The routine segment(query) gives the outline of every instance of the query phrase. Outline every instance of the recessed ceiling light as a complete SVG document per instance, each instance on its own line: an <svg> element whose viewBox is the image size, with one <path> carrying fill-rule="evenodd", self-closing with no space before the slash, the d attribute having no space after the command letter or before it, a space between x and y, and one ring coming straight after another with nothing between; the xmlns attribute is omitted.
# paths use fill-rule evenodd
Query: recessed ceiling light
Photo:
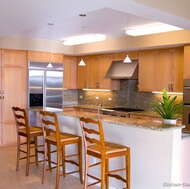
<svg viewBox="0 0 190 189"><path fill-rule="evenodd" d="M89 43L95 42L102 41L106 39L105 35L99 34L91 34L87 35L84 35L76 37L69 38L64 40L63 43L65 45L75 45Z"/></svg>
<svg viewBox="0 0 190 189"><path fill-rule="evenodd" d="M157 23L157 24L144 25L142 26L128 29L124 32L128 35L135 36L137 36L152 34L166 32L173 31L182 30L182 28L179 28L174 26L161 23Z"/></svg>

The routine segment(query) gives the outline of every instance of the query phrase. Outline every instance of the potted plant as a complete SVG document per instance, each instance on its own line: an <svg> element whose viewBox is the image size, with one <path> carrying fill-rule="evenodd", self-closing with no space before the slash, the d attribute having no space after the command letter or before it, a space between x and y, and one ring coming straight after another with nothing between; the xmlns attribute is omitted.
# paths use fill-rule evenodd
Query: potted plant
<svg viewBox="0 0 190 189"><path fill-rule="evenodd" d="M149 103L154 107L154 111L163 118L163 123L168 124L176 124L177 118L178 118L182 115L183 111L183 108L182 103L176 103L177 96L171 97L172 96L168 95L167 90L164 89L162 92L162 101L158 103L153 102Z"/></svg>

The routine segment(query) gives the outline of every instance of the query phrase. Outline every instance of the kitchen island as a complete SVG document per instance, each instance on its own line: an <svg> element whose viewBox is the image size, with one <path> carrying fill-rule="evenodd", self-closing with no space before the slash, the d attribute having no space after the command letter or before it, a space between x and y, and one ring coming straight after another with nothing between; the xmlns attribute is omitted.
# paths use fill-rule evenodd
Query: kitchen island
<svg viewBox="0 0 190 189"><path fill-rule="evenodd" d="M182 125L175 125L171 127L171 125L164 125L160 122L155 122L146 120L142 120L130 118L112 117L114 116L100 115L99 116L95 113L69 110L67 111L59 112L57 113L61 131L74 133L75 134L81 135L81 131L79 121L79 117L88 117L96 119L101 119L104 128L105 140L125 145L131 148L131 189L153 189L172 188L176 185L180 186L174 188L180 188L184 182L188 184L188 180L183 181L183 177L181 175L182 172L181 167L183 167L181 160L181 149L185 150L186 147L181 148L182 144L182 133L181 131L184 126ZM123 187L119 181L110 179L110 188L119 188L119 189ZM115 159L111 164L114 166L123 162L119 159ZM186 137L186 142L190 140L190 138ZM99 172L99 169L94 171ZM92 161L96 161L95 159Z"/></svg>

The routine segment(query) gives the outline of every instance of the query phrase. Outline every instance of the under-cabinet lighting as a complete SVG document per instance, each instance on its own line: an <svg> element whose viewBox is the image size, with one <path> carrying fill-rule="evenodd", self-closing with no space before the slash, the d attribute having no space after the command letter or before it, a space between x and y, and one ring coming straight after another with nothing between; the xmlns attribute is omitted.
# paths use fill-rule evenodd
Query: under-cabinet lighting
<svg viewBox="0 0 190 189"><path fill-rule="evenodd" d="M161 23L158 23L154 24L144 25L142 26L128 29L124 32L128 35L135 36L147 35L150 34L160 33L172 31L182 30L182 28L177 27L170 25Z"/></svg>
<svg viewBox="0 0 190 189"><path fill-rule="evenodd" d="M88 89L85 88L81 90L88 91L101 91L99 92L103 91L101 92L105 91L104 92L112 91L108 89Z"/></svg>
<svg viewBox="0 0 190 189"><path fill-rule="evenodd" d="M88 35L84 35L76 37L69 38L64 40L63 43L65 45L75 45L88 43L102 41L106 39L105 35L99 34L90 34Z"/></svg>
<svg viewBox="0 0 190 189"><path fill-rule="evenodd" d="M183 94L183 92L169 92L167 91L168 94ZM164 92L160 91L152 91L152 93L158 94L162 94Z"/></svg>

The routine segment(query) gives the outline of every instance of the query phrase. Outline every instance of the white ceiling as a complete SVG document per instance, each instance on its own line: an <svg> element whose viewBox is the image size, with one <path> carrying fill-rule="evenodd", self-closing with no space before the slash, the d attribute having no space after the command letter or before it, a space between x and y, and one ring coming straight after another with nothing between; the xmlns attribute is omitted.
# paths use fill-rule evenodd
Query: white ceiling
<svg viewBox="0 0 190 189"><path fill-rule="evenodd" d="M169 7L164 5L159 7L160 10L138 3L138 2L144 0L70 0L0 0L0 37L7 36L17 36L30 38L45 39L50 40L50 30L47 23L51 23L55 24L51 28L51 40L62 41L68 37L80 35L93 33L104 34L109 38L123 36L125 35L124 31L126 28L157 22L163 22L190 30L190 21L187 14L186 16L184 13L186 9L180 10L178 15L174 10L165 11L167 10L163 10ZM88 16L82 18L78 15L82 13ZM188 3L190 8L190 2L187 0L182 0ZM183 6L187 8L187 3ZM82 26L86 28L82 31ZM181 9L184 7L179 7L177 8Z"/></svg>

